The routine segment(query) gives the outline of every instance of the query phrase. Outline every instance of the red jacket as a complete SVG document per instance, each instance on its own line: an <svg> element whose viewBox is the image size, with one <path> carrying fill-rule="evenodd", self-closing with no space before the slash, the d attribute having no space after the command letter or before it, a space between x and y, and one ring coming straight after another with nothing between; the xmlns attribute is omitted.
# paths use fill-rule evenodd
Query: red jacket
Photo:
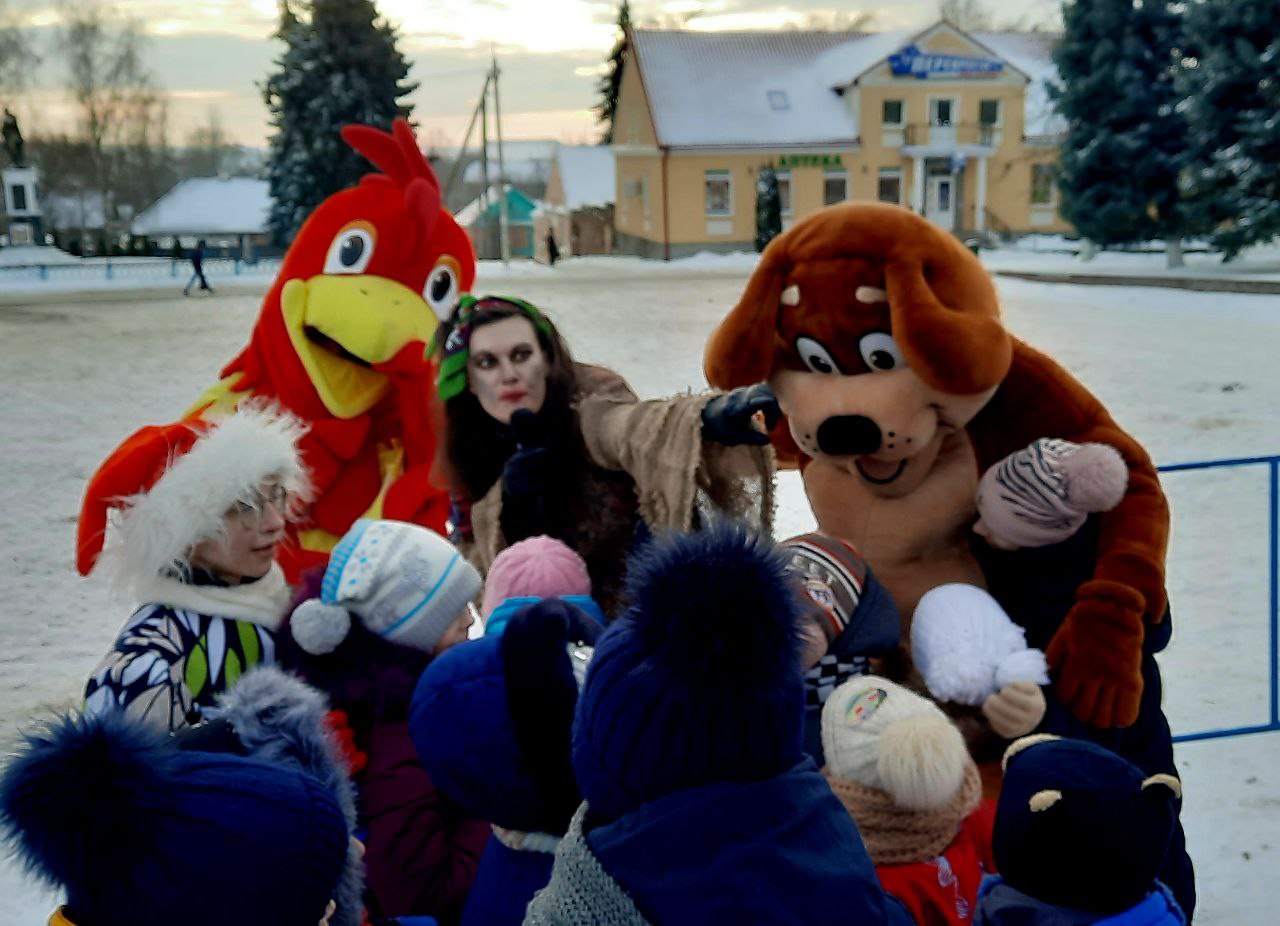
<svg viewBox="0 0 1280 926"><path fill-rule="evenodd" d="M458 922L491 829L488 824L467 816L460 807L439 793L419 761L404 721L377 722L370 735L368 766L359 781L364 815L369 830L365 861L368 887L385 917L418 914L435 916L443 926Z"/></svg>
<svg viewBox="0 0 1280 926"><path fill-rule="evenodd" d="M986 800L964 821L958 834L942 855L924 862L876 866L883 890L903 901L918 926L963 926L973 921L979 887L984 875L997 873L991 847L996 805L991 800Z"/></svg>

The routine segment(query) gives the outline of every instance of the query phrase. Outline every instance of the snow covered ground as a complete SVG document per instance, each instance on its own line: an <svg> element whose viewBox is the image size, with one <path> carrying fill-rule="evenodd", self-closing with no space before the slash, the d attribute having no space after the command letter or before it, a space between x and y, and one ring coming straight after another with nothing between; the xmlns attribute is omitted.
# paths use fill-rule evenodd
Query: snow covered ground
<svg viewBox="0 0 1280 926"><path fill-rule="evenodd" d="M982 263L994 270L1000 270L1098 275L1176 277L1280 281L1280 243L1247 249L1229 263L1223 263L1220 254L1212 253L1192 243L1186 244L1185 267L1168 269L1162 242L1149 242L1143 251L1106 250L1098 252L1093 259L1086 261L1076 256L1081 243L1058 236L1037 235L1024 237L1014 244L981 252Z"/></svg>
<svg viewBox="0 0 1280 926"><path fill-rule="evenodd" d="M0 506L6 521L0 546L0 755L31 716L76 703L87 673L109 643L125 613L95 581L76 578L71 564L75 519L85 479L126 431L177 416L242 344L260 304L258 295L220 295L214 298L103 302L72 298L0 306ZM1162 463L1279 453L1280 408L1280 305L1275 297L1113 287L1073 287L999 279L1008 323L1017 334L1052 354L1083 380ZM1258 469L1170 474L1166 482L1176 516L1170 571L1176 635L1164 664L1168 714L1177 731L1265 722L1267 699L1266 475ZM614 258L575 259L556 267L484 265L477 289L523 295L548 309L581 359L607 364L625 374L644 397L702 386L701 349L707 334L738 297L754 256L698 257L669 265ZM1280 733L1182 745L1177 752L1186 792L1184 819L1203 897L1198 923L1266 922L1274 891L1270 881L1280 857ZM53 897L0 863L0 926L43 923ZM784 475L780 536L812 526L797 480Z"/></svg>

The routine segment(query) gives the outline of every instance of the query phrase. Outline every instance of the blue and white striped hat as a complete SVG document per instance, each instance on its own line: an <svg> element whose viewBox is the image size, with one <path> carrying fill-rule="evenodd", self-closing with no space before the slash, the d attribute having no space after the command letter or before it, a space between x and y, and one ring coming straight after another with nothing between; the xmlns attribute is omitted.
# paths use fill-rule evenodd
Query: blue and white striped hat
<svg viewBox="0 0 1280 926"><path fill-rule="evenodd" d="M345 608L357 616L368 629L391 641L427 652L434 650L444 633L482 588L480 574L444 537L422 526L400 521L360 519L351 527L333 551L321 587L321 602Z"/></svg>

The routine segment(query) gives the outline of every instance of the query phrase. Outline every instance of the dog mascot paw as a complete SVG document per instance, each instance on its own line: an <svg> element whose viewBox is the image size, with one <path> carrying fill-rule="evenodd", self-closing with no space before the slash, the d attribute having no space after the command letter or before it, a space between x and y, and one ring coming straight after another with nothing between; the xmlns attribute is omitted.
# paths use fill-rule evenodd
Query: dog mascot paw
<svg viewBox="0 0 1280 926"><path fill-rule="evenodd" d="M925 591L958 581L988 588L1050 660L1055 694L1081 721L1095 728L1126 727L1135 722L1143 687L1143 631L1165 620L1164 566L1170 516L1152 464L1142 447L1119 427L1096 398L1055 362L1011 336L1002 325L994 285L979 261L950 234L905 209L893 205L854 203L827 208L800 222L769 244L741 299L713 334L704 355L707 380L722 390L765 381L775 390L783 416L771 433L781 461L799 465L820 529L854 543L892 593L906 621ZM1053 547L989 556L972 532L979 474L1007 455L1041 437L1108 444L1120 453L1129 472L1121 503L1099 515L1069 551ZM1046 558L1048 574L1067 574L1052 557L1072 556L1078 575L1051 605L1052 615L1032 614L1015 592L1025 556Z"/></svg>

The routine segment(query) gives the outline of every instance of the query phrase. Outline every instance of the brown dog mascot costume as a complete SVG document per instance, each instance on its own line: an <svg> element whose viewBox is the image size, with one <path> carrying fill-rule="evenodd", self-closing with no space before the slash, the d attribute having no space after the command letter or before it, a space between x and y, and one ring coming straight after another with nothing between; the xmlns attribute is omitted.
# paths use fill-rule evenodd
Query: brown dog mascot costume
<svg viewBox="0 0 1280 926"><path fill-rule="evenodd" d="M781 462L799 465L819 527L858 546L894 598L906 622L923 592L946 582L966 582L986 587L1027 632L1030 645L1046 647L1053 683L1043 729L1093 740L1126 755L1150 773L1174 772L1168 726L1160 710L1160 680L1153 656L1170 636L1164 577L1170 512L1145 450L1115 423L1098 400L1056 363L1011 336L1001 324L994 285L981 263L950 234L903 208L885 204L851 203L823 209L771 241L738 304L714 332L705 351L705 373L710 384L725 389L766 381L775 389L783 416L771 434ZM1091 519L1079 538L1053 547L1000 554L972 536L978 475L1001 458L1042 436L1110 444L1123 455L1129 470L1128 490L1119 507ZM1191 870L1178 832L1165 878L1189 914L1195 898Z"/></svg>

